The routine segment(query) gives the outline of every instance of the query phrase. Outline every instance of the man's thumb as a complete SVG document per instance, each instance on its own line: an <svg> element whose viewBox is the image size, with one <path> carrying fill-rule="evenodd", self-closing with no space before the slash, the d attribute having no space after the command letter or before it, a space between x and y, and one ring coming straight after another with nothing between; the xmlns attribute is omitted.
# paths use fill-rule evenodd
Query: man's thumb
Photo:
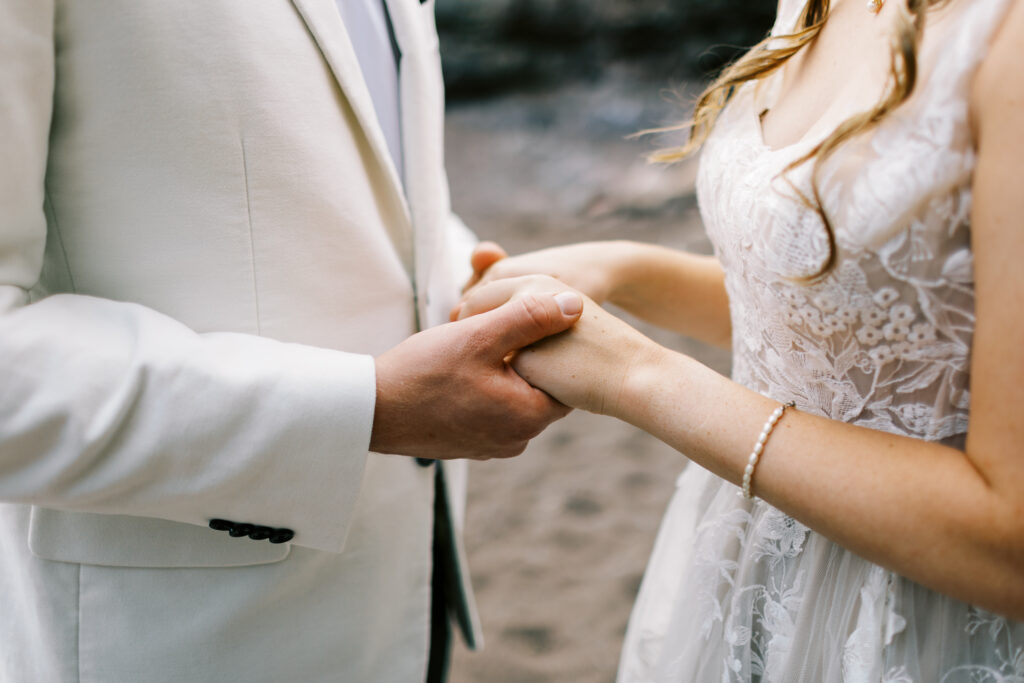
<svg viewBox="0 0 1024 683"><path fill-rule="evenodd" d="M492 348L502 359L509 353L534 343L544 338L568 330L579 318L583 309L583 299L578 293L566 291L555 294L544 294L532 293L513 299L497 308L476 317L477 322L493 336Z"/></svg>

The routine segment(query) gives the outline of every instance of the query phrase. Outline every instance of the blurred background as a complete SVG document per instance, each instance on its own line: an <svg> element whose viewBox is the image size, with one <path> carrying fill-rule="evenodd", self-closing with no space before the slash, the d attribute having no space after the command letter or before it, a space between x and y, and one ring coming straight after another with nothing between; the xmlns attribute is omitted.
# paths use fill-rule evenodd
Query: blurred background
<svg viewBox="0 0 1024 683"><path fill-rule="evenodd" d="M645 156L655 149L682 141L680 136L628 137L639 131L685 121L702 84L723 65L768 33L776 3L752 0L436 0L436 14L448 93L447 162L455 209L481 238L496 240L512 254L577 241L628 238L706 253L710 250L700 222L694 194L695 161L667 167L647 164ZM466 542L486 640L485 651L473 654L456 644L451 683L605 683L612 681L626 624L661 517L686 458L624 423L577 412L548 429L519 459L472 464ZM688 353L721 372L729 373L728 354L631 321L666 346Z"/></svg>

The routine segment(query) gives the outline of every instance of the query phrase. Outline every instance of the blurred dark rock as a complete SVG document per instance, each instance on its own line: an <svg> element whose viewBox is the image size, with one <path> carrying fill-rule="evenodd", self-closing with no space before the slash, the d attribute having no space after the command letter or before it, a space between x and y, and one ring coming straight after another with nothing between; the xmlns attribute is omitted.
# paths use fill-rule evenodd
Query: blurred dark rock
<svg viewBox="0 0 1024 683"><path fill-rule="evenodd" d="M742 0L482 0L436 0L436 13L450 99L475 98L517 90L548 86L573 79L596 80L613 62L642 62L649 77L656 80L705 78L766 35L775 12L775 2Z"/></svg>

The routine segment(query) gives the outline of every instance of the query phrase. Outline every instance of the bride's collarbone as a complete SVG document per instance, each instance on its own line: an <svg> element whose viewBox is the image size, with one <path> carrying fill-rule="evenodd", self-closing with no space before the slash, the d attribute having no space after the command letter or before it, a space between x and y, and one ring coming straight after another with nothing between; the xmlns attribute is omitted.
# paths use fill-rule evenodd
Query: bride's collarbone
<svg viewBox="0 0 1024 683"><path fill-rule="evenodd" d="M892 19L895 3L888 3L877 16L869 12L860 0L840 0L833 3L832 13L818 37L784 66L780 75L781 82L770 99L759 105L761 131L764 143L774 150L796 144L813 135L817 136L833 130L848 117L871 107L881 98L887 83L890 66Z"/></svg>

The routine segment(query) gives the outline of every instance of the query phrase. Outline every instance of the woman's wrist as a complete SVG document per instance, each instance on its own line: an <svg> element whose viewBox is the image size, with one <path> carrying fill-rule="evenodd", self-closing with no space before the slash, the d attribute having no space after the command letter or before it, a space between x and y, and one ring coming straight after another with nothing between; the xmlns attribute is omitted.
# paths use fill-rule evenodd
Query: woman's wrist
<svg viewBox="0 0 1024 683"><path fill-rule="evenodd" d="M644 270L645 257L650 249L650 245L626 240L618 240L602 243L602 247L607 250L607 257L602 259L602 267L606 284L605 301L620 307L629 300L631 291L636 288L638 281Z"/></svg>
<svg viewBox="0 0 1024 683"><path fill-rule="evenodd" d="M660 293L666 286L675 287L692 279L691 271L695 263L705 258L652 244L622 240L608 243L610 254L607 260L606 272L609 285L608 301L625 310L648 307L653 303L657 304Z"/></svg>
<svg viewBox="0 0 1024 683"><path fill-rule="evenodd" d="M664 392L666 385L666 376L676 377L677 366L685 357L647 339L645 346L637 350L633 358L626 368L617 400L610 414L639 428L648 429L650 424L652 397Z"/></svg>

